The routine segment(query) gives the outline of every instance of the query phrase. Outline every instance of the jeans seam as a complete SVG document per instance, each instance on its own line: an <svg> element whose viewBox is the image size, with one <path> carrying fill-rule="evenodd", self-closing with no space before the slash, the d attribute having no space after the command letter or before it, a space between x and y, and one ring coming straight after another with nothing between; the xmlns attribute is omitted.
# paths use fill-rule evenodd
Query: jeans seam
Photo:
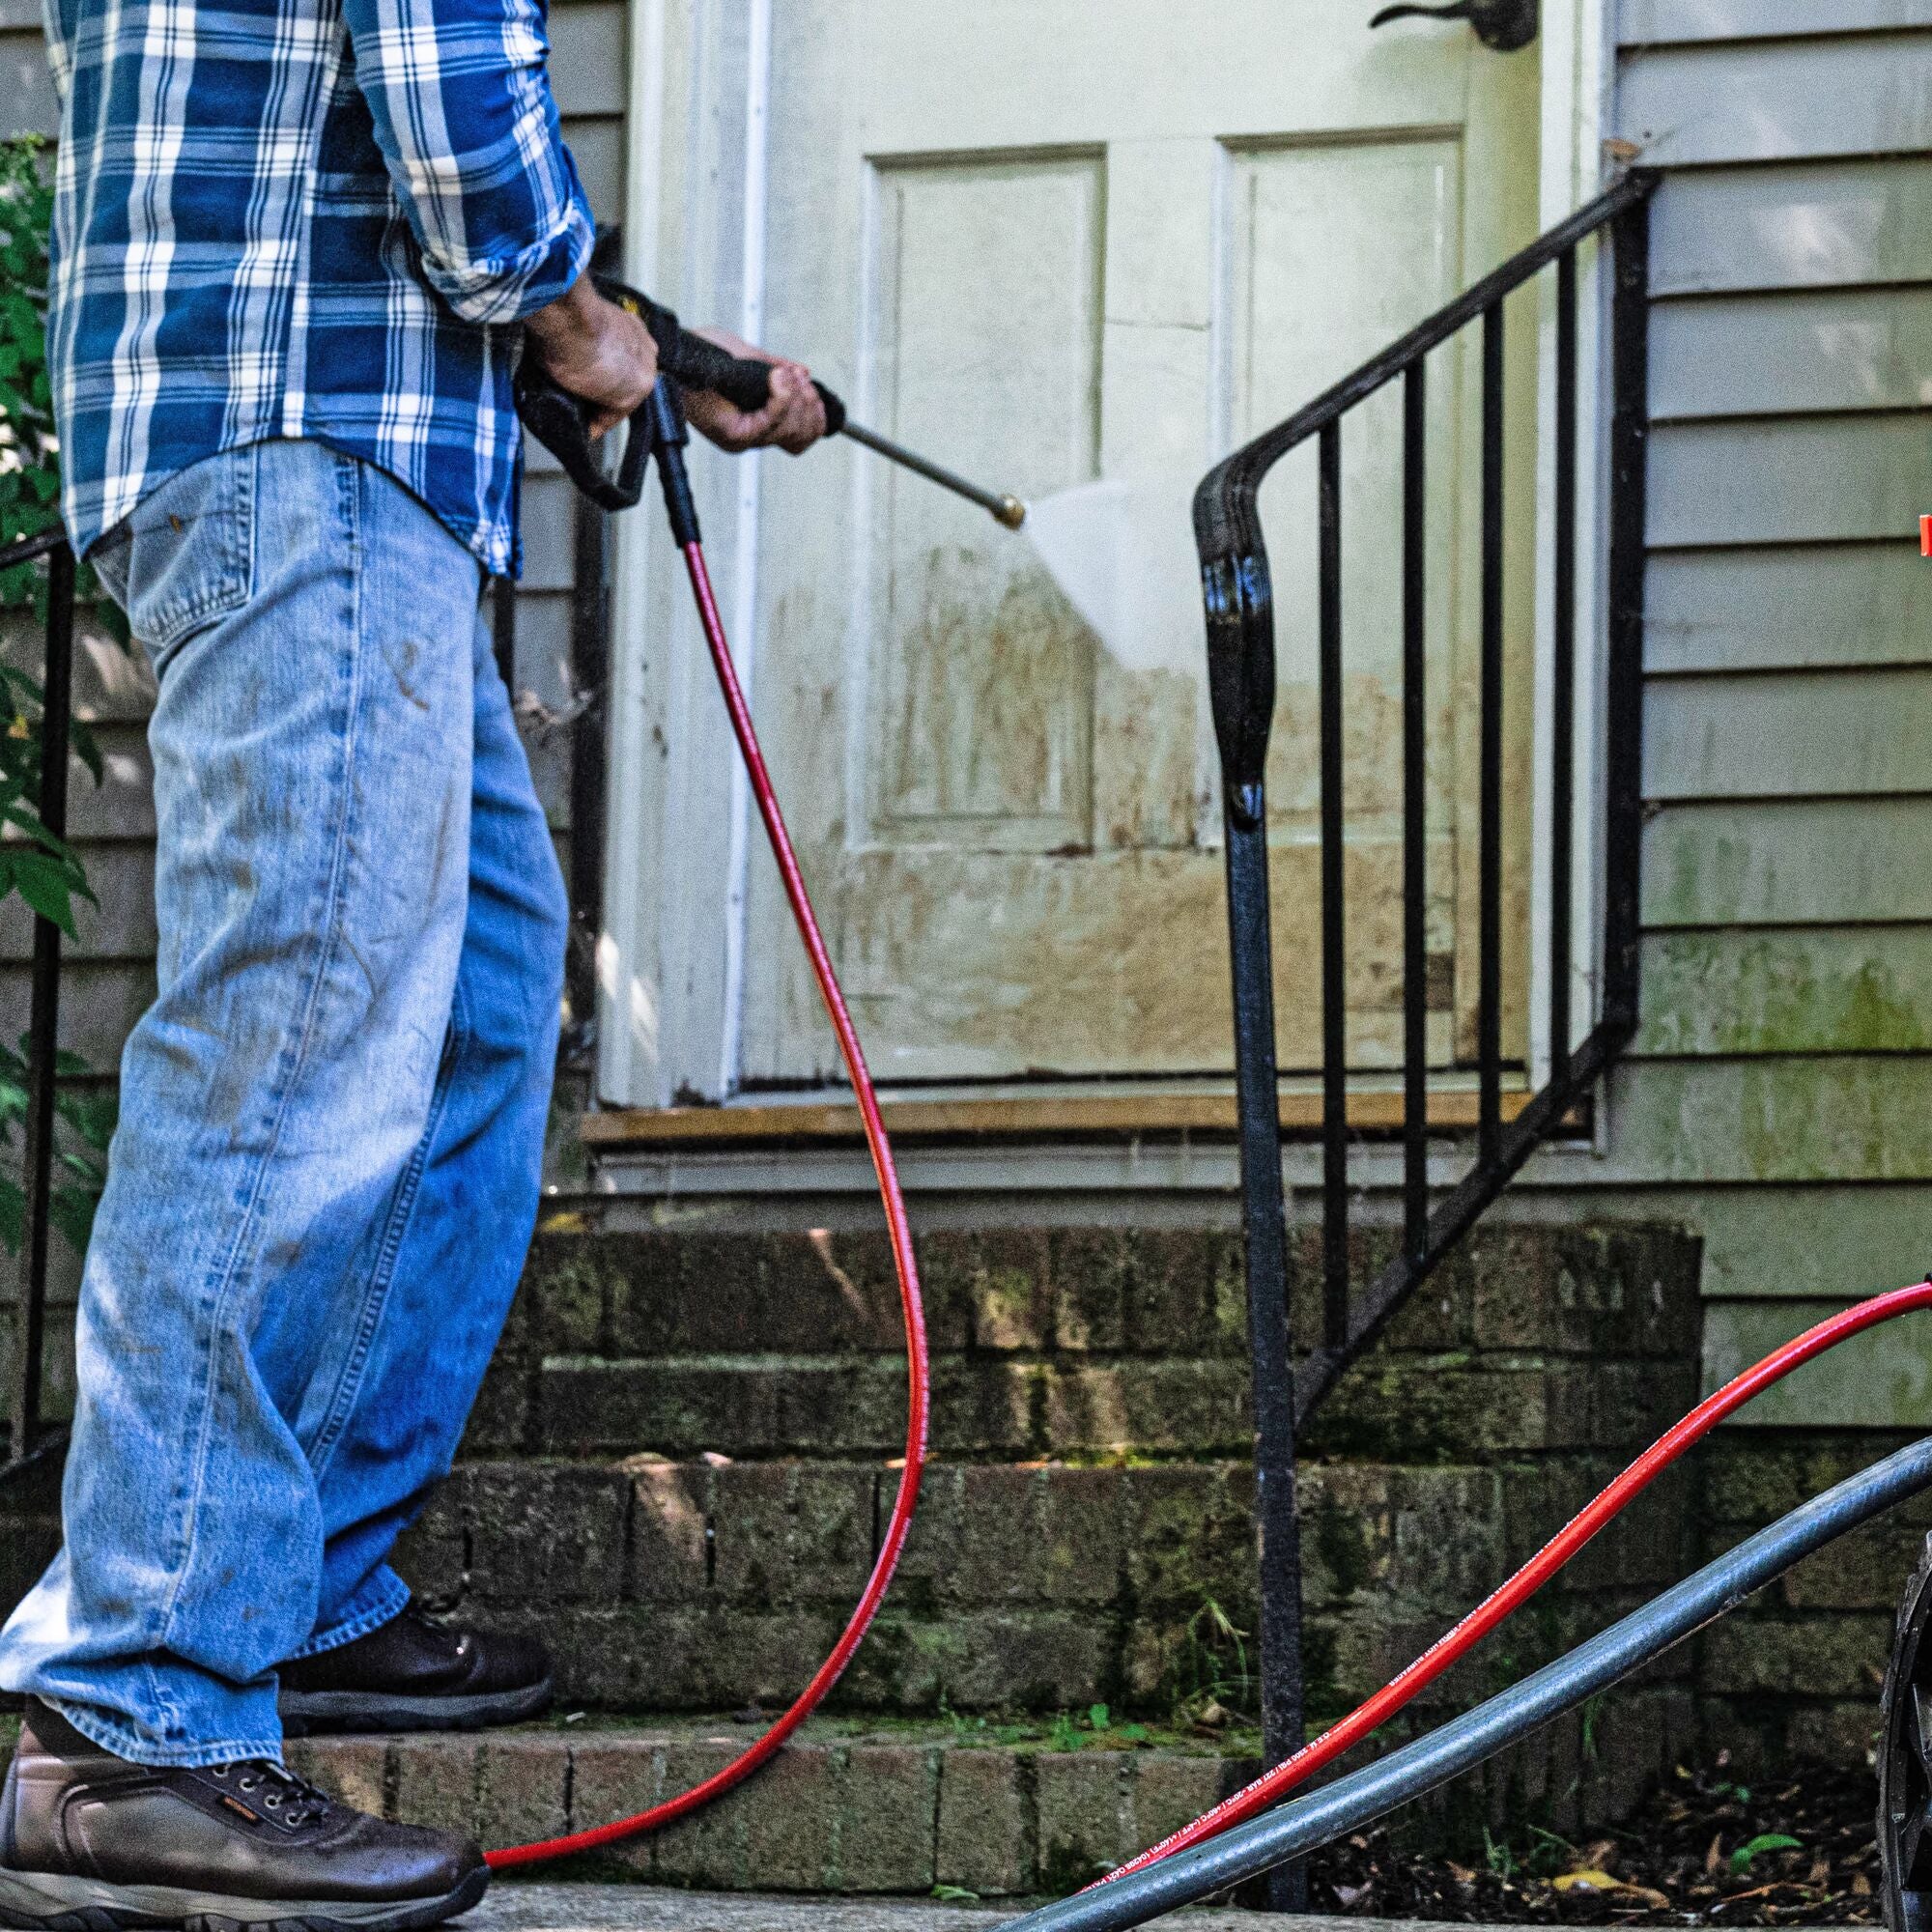
<svg viewBox="0 0 1932 1932"><path fill-rule="evenodd" d="M326 896L328 916L302 1014L292 1065L283 1082L269 1141L255 1165L242 1222L231 1244L201 1337L209 1359L201 1380L199 1414L185 1496L186 1518L179 1536L180 1552L156 1638L156 1647L164 1649L192 1563L213 1427L217 1335L233 1294L249 1236L256 1225L269 1173L313 1037L316 1009L338 944L344 864L353 810L354 785L347 781L356 757L361 659L361 622L360 542L358 492L343 486L342 472L355 469L352 460L338 458L338 487L344 512L351 595L349 692L344 735L344 784Z"/></svg>
<svg viewBox="0 0 1932 1932"><path fill-rule="evenodd" d="M157 1767L195 1769L243 1759L260 1759L281 1763L283 1747L281 1738L224 1740L173 1748L153 1747L130 1727L105 1720L97 1707L53 1696L39 1698L96 1745L128 1761Z"/></svg>
<svg viewBox="0 0 1932 1932"><path fill-rule="evenodd" d="M461 1023L460 986L452 995L451 1044L440 1070L425 1125L405 1174L372 1274L357 1332L323 1427L309 1460L318 1486L326 1472L353 1407L394 1279L395 1264L417 1201L433 1137L447 1105L452 1083L450 1077L462 1056L468 1036Z"/></svg>

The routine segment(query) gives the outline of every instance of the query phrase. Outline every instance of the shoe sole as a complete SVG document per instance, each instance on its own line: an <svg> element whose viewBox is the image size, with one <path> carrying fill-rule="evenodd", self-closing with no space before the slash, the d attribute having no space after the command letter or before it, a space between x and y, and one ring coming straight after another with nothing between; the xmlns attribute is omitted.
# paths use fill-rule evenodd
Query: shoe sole
<svg viewBox="0 0 1932 1932"><path fill-rule="evenodd" d="M17 1932L135 1932L135 1928L181 1927L186 1932L406 1932L439 1923L475 1906L485 1893L491 1877L488 1868L478 1868L448 1893L436 1898L373 1902L259 1899L163 1886L116 1885L88 1878L0 1869L0 1925Z"/></svg>
<svg viewBox="0 0 1932 1932"><path fill-rule="evenodd" d="M355 1691L316 1692L283 1691L278 1706L285 1736L293 1737L327 1734L431 1731L469 1731L520 1722L540 1716L554 1701L553 1680L548 1676L539 1684L513 1690L459 1696L403 1696Z"/></svg>

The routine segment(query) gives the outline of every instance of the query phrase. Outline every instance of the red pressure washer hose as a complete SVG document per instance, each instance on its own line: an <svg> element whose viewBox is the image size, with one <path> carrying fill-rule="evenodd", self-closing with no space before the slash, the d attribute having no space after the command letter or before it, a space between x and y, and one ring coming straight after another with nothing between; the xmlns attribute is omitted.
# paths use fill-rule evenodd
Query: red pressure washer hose
<svg viewBox="0 0 1932 1932"><path fill-rule="evenodd" d="M1733 1411L1804 1363L1873 1326L1932 1305L1932 1280L1874 1296L1813 1326L1708 1397L1643 1453L1509 1579L1398 1676L1312 1743L1216 1806L1095 1883L1100 1886L1143 1869L1255 1816L1378 1728L1533 1595L1656 1478Z"/></svg>
<svg viewBox="0 0 1932 1932"><path fill-rule="evenodd" d="M929 1411L927 1349L917 1265L906 1209L875 1092L858 1037L810 900L733 663L699 541L681 545L712 660L785 891L854 1088L888 1222L902 1305L908 1360L909 1410L903 1473L884 1539L860 1602L836 1646L790 1708L737 1759L686 1792L632 1816L567 1835L489 1851L486 1861L496 1870L535 1863L605 1846L660 1828L699 1808L750 1776L776 1753L832 1690L866 1635L890 1584L910 1526L926 1456Z"/></svg>

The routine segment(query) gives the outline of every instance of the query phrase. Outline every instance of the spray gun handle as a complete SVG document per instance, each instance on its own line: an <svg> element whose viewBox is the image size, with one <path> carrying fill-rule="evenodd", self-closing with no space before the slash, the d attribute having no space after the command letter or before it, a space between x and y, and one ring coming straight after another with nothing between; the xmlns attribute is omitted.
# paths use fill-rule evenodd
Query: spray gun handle
<svg viewBox="0 0 1932 1932"><path fill-rule="evenodd" d="M641 496L645 469L660 423L648 398L631 417L616 478L606 475L589 433L590 407L556 384L527 355L519 365L515 387L517 411L527 428L559 460L572 482L599 506L613 511L634 507ZM593 278L601 295L641 318L656 346L660 370L685 387L710 390L749 412L762 409L769 400L771 365L753 358L740 358L682 327L674 312L615 279L599 274ZM827 415L827 434L838 434L846 424L846 411L841 399L821 383L814 383Z"/></svg>

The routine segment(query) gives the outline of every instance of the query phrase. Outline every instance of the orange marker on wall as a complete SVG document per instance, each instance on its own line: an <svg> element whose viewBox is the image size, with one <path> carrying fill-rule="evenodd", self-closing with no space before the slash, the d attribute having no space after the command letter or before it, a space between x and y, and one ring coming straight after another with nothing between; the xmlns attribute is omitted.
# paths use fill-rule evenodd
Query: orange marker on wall
<svg viewBox="0 0 1932 1932"><path fill-rule="evenodd" d="M1932 515L1922 515L1919 521L1919 530L1921 545L1921 555L1932 557Z"/></svg>

